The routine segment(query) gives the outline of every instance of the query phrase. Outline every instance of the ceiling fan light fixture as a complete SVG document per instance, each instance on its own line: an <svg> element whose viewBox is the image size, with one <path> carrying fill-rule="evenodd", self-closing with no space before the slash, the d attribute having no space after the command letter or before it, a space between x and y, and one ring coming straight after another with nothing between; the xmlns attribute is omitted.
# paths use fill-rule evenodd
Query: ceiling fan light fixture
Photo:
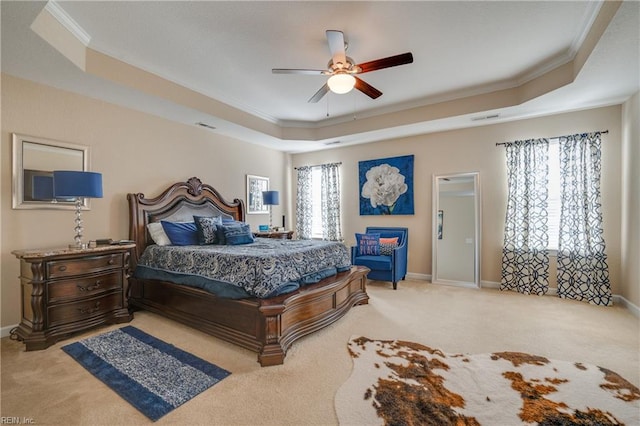
<svg viewBox="0 0 640 426"><path fill-rule="evenodd" d="M352 75L344 73L341 73L330 76L327 83L331 91L337 94L344 94L350 92L354 88L356 81L355 77Z"/></svg>

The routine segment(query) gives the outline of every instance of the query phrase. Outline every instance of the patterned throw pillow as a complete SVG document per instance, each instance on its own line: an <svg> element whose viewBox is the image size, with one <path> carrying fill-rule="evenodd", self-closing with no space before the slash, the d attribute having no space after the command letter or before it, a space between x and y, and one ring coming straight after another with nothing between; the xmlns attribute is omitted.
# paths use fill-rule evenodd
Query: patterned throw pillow
<svg viewBox="0 0 640 426"><path fill-rule="evenodd" d="M380 234L376 233L362 234L356 233L356 237L359 255L373 255L375 256L380 255L380 243L379 245Z"/></svg>
<svg viewBox="0 0 640 426"><path fill-rule="evenodd" d="M218 226L222 224L222 219L219 217L211 217L193 216L197 230L198 236L198 241L200 245L215 244L219 244L218 233Z"/></svg>
<svg viewBox="0 0 640 426"><path fill-rule="evenodd" d="M380 238L380 254L383 255L391 256L393 252L393 248L394 249L398 247L398 237L393 237L395 238Z"/></svg>

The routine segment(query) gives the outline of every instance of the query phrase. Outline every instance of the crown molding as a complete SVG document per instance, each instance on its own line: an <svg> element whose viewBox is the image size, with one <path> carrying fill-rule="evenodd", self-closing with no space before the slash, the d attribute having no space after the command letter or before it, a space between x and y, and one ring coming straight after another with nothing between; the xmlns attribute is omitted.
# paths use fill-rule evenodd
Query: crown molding
<svg viewBox="0 0 640 426"><path fill-rule="evenodd" d="M89 34L81 27L66 13L62 7L52 0L51 0L46 3L45 9L76 38L86 47L90 44L91 38Z"/></svg>

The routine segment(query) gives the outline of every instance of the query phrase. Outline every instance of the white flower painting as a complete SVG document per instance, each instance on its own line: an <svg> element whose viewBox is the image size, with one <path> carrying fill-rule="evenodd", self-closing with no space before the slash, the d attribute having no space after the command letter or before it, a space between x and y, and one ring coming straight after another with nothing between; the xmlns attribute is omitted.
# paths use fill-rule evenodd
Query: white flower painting
<svg viewBox="0 0 640 426"><path fill-rule="evenodd" d="M368 215L413 214L413 155L376 160L363 161L359 162L360 181L360 215Z"/></svg>

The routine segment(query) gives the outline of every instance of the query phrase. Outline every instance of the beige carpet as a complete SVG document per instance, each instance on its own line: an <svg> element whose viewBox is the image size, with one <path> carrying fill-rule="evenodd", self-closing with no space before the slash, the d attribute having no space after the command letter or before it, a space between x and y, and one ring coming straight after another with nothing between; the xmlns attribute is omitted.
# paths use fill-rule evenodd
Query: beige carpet
<svg viewBox="0 0 640 426"><path fill-rule="evenodd" d="M618 307L598 307L551 297L526 296L494 290L476 290L432 285L426 282L406 280L393 292L390 283L369 282L370 305L354 307L342 320L323 330L294 343L282 366L260 368L255 354L147 312L137 312L131 325L232 372L231 376L159 420L156 424L223 425L334 425L338 423L333 400L339 388L352 374L352 361L347 351L347 343L352 335L366 336L377 339L397 339L426 342L449 353L484 353L500 351L522 351L560 360L577 360L611 369L638 386L640 382L639 364L640 330L638 319L625 309ZM37 424L124 425L152 424L144 416L86 371L59 348L65 344L118 326L101 328L58 343L43 351L25 352L21 343L2 338L0 415L31 419Z"/></svg>
<svg viewBox="0 0 640 426"><path fill-rule="evenodd" d="M615 424L640 425L640 390L613 371L585 363L551 359L521 352L499 352L479 354L450 354L420 343L395 340L374 340L361 336L350 339L348 346L354 365L352 376L339 389L336 396L336 410L341 425L393 425L400 424L430 426L453 425L514 425L523 424L568 425L611 425Z"/></svg>

